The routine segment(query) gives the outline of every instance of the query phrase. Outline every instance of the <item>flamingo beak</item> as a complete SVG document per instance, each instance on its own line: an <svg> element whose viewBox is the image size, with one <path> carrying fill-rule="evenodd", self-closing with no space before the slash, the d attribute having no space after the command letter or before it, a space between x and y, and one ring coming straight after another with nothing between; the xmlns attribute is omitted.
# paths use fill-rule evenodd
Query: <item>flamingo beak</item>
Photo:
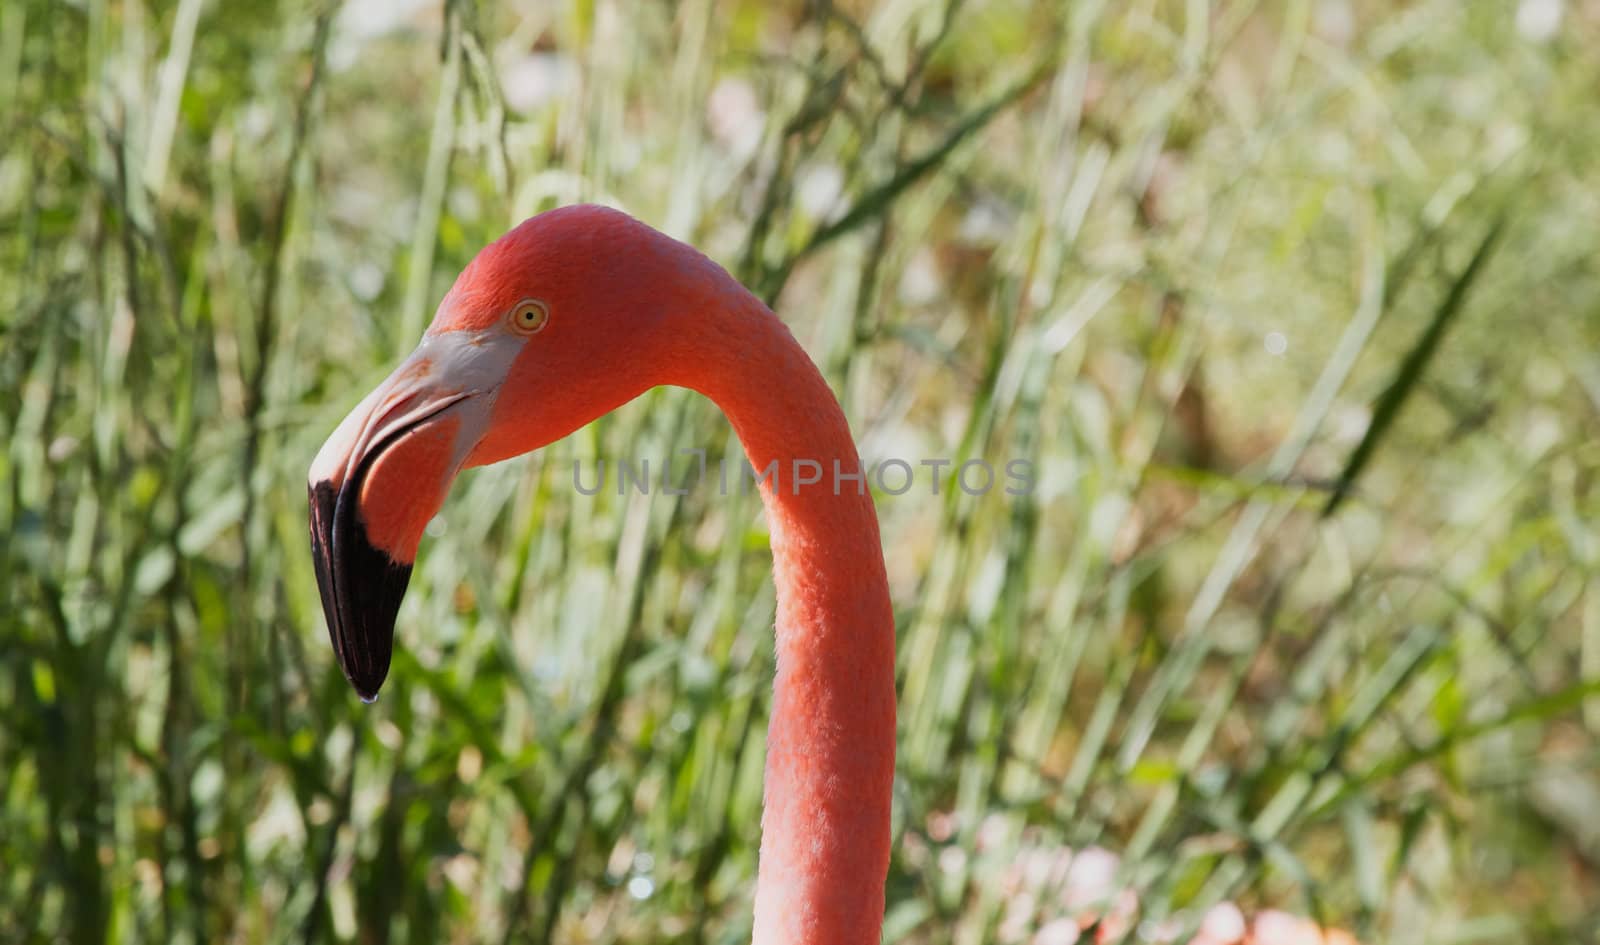
<svg viewBox="0 0 1600 945"><path fill-rule="evenodd" d="M391 662L395 619L410 577L413 565L396 561L372 544L363 523L356 519L348 488L335 489L330 481L323 481L310 488L312 551L320 594L331 640L342 671L364 702L374 702Z"/></svg>
<svg viewBox="0 0 1600 945"><path fill-rule="evenodd" d="M343 674L365 702L374 701L391 663L396 618L424 528L441 506L450 484L485 428L497 385L483 385L483 371L463 370L464 352L473 339L443 335L427 337L414 353L347 416L323 446L312 465L308 483L311 550L330 639Z"/></svg>

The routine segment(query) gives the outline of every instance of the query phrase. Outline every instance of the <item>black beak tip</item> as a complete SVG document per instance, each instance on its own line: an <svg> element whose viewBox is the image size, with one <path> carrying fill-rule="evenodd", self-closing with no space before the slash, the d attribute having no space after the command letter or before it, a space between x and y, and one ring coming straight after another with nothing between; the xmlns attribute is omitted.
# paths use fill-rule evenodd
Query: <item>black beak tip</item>
<svg viewBox="0 0 1600 945"><path fill-rule="evenodd" d="M369 663L366 659L359 658L348 662L342 654L339 658L341 668L347 680L363 702L369 704L376 702L381 688L386 678L389 665L389 653L384 652Z"/></svg>
<svg viewBox="0 0 1600 945"><path fill-rule="evenodd" d="M364 702L373 703L387 675L391 661L395 620L412 571L410 563L397 562L370 542L349 486L338 490L324 480L310 486L310 538L317 579L333 650L346 678Z"/></svg>

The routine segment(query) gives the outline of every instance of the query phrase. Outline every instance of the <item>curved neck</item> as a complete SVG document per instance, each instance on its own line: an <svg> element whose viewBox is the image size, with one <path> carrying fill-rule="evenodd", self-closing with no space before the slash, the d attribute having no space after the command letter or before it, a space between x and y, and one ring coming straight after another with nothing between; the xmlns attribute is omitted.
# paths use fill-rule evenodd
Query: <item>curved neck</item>
<svg viewBox="0 0 1600 945"><path fill-rule="evenodd" d="M712 399L727 414L757 475L776 470L760 486L770 528L777 596L775 685L768 739L754 940L759 945L879 943L888 860L895 743L894 626L875 511L864 480L834 479L835 462L841 474L859 473L858 453L838 401L808 356L779 319L741 288L721 295L717 311L696 313L706 332L705 360L690 385Z"/></svg>

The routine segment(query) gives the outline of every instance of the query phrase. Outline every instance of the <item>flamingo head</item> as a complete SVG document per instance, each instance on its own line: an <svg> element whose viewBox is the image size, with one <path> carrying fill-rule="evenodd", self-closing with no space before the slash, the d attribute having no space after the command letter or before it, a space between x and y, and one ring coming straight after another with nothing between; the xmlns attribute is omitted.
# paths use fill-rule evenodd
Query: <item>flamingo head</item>
<svg viewBox="0 0 1600 945"><path fill-rule="evenodd" d="M312 462L309 478L311 545L322 602L336 656L346 677L364 700L374 700L391 662L395 620L423 532L461 469L522 454L554 441L658 384L680 382L673 369L686 360L668 315L683 308L715 264L619 212L583 205L532 217L483 250L458 277L418 347L340 423Z"/></svg>

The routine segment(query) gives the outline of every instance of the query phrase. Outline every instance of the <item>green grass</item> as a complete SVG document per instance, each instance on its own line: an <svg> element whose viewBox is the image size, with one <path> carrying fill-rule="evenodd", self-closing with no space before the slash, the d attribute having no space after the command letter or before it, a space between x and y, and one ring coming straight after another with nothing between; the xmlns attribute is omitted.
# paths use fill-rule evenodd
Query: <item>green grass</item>
<svg viewBox="0 0 1600 945"><path fill-rule="evenodd" d="M658 391L536 457L465 475L423 543L383 700L363 707L333 665L308 556L303 475L321 439L412 343L455 274L479 247L528 214L568 201L605 200L705 249L775 306L833 380L868 455L1033 460L1035 496L879 495L900 640L900 761L887 939L917 943L1016 941L1061 912L1058 889L1014 874L1033 852L1098 844L1117 850L1148 919L1191 923L1218 898L1305 911L1376 942L1588 940L1600 925L1600 530L1600 163L1600 12L1576 1L1547 41L1519 33L1516 4L1358 0L777 4L428 4L378 31L325 4L0 0L0 942L738 942L748 937L771 660L770 555L753 497L576 494L571 463L691 447L738 456L721 416L684 391Z"/></svg>

